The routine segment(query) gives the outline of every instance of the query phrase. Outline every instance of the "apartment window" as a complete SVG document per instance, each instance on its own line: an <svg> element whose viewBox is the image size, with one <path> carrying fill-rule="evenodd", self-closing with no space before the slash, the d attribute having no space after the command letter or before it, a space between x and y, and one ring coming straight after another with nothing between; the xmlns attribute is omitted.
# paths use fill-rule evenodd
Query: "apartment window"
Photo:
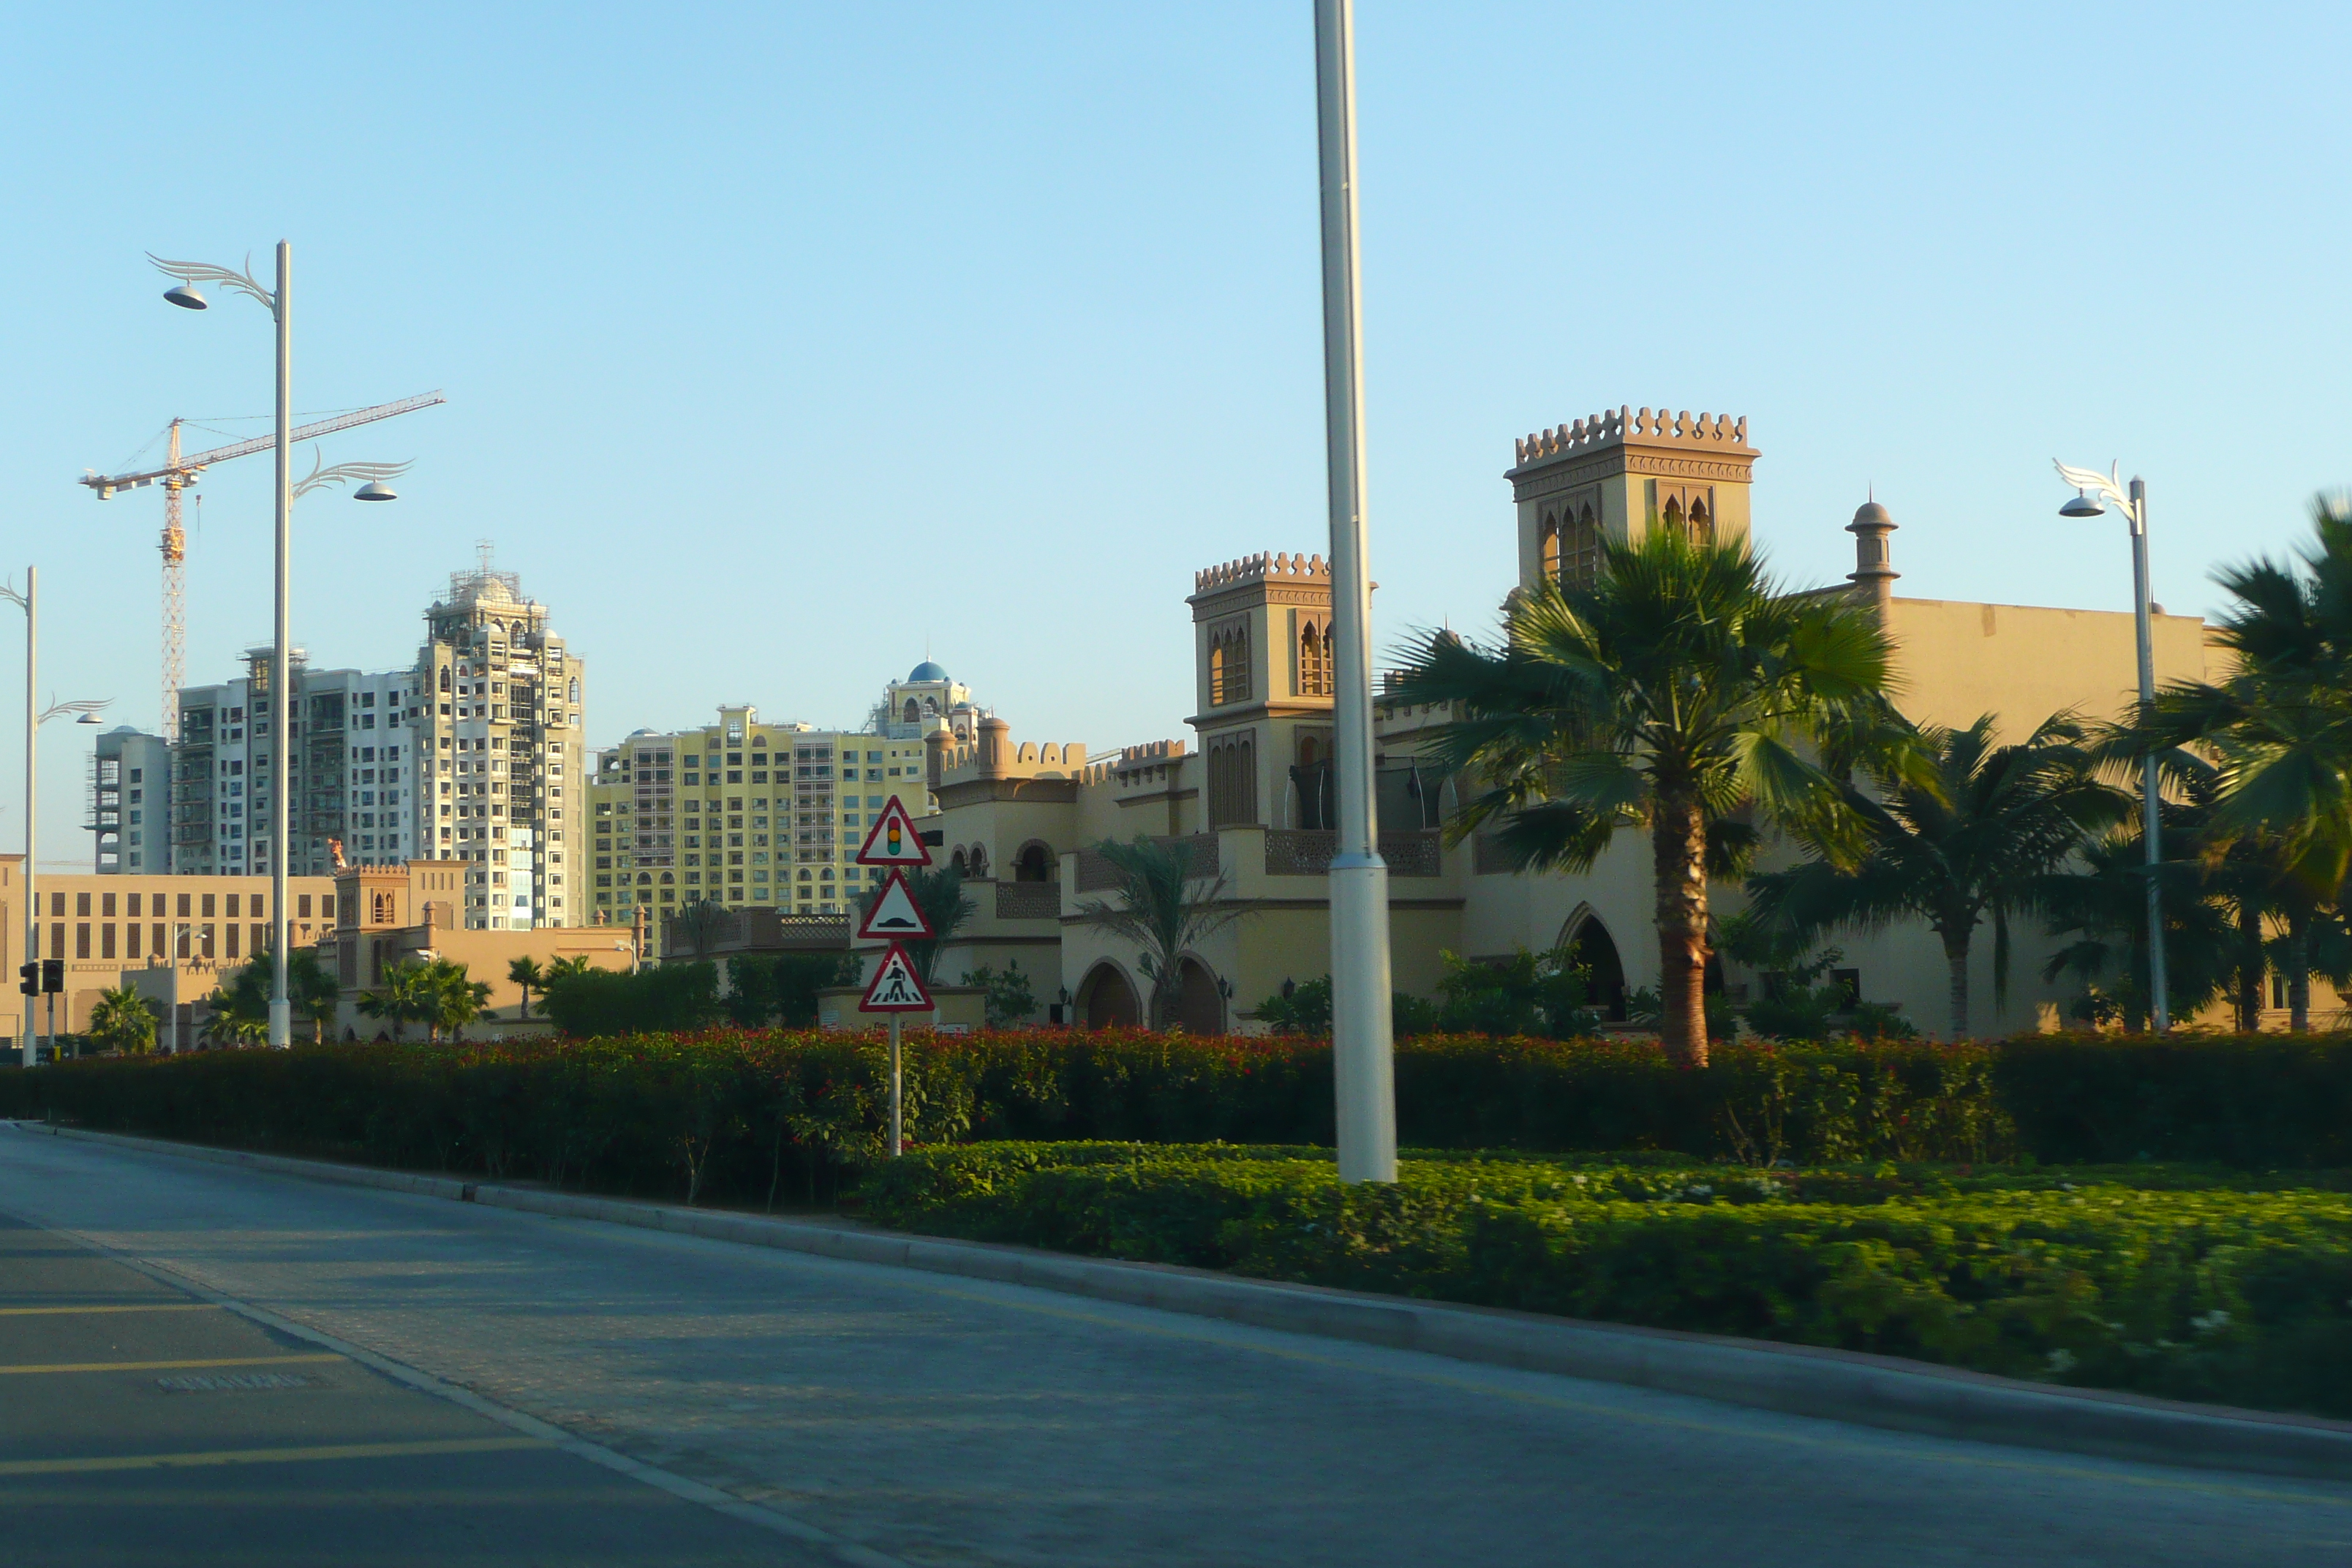
<svg viewBox="0 0 2352 1568"><path fill-rule="evenodd" d="M127 894L127 915L135 918L142 915L142 894L136 892ZM160 894L158 898L160 907Z"/></svg>
<svg viewBox="0 0 2352 1568"><path fill-rule="evenodd" d="M53 892L51 896L51 913L53 917L65 915L65 894L61 892Z"/></svg>
<svg viewBox="0 0 2352 1568"><path fill-rule="evenodd" d="M76 949L74 956L78 959L87 959L91 956L90 950L91 928L88 922L79 922L76 927Z"/></svg>
<svg viewBox="0 0 2352 1568"><path fill-rule="evenodd" d="M184 918L192 915L192 895L184 892L177 895L176 903L176 915Z"/></svg>
<svg viewBox="0 0 2352 1568"><path fill-rule="evenodd" d="M202 896L202 916L209 918L215 914L215 895L207 893Z"/></svg>

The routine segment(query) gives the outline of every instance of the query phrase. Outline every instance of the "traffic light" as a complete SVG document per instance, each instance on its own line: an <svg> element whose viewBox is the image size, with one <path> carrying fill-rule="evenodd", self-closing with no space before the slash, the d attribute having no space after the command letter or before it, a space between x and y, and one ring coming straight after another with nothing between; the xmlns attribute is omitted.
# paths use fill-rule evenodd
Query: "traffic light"
<svg viewBox="0 0 2352 1568"><path fill-rule="evenodd" d="M20 965L20 991L28 996L39 994L39 964L34 962L28 962Z"/></svg>
<svg viewBox="0 0 2352 1568"><path fill-rule="evenodd" d="M65 962L60 958L41 960L41 991L46 994L61 994L65 988Z"/></svg>

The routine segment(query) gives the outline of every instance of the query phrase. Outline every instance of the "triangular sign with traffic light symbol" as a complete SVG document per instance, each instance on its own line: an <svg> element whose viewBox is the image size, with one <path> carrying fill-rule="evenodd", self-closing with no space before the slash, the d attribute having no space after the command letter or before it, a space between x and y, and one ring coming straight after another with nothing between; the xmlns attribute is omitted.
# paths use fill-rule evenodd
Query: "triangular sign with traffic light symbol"
<svg viewBox="0 0 2352 1568"><path fill-rule="evenodd" d="M877 818L856 858L856 864L869 866L929 866L931 859L911 818L898 796L892 795L885 811Z"/></svg>
<svg viewBox="0 0 2352 1568"><path fill-rule="evenodd" d="M864 916L857 933L861 939L919 940L932 937L933 931L911 891L902 870L894 868Z"/></svg>
<svg viewBox="0 0 2352 1568"><path fill-rule="evenodd" d="M903 946L894 942L886 952L858 1006L862 1012L916 1012L931 1010L933 1004L912 959Z"/></svg>

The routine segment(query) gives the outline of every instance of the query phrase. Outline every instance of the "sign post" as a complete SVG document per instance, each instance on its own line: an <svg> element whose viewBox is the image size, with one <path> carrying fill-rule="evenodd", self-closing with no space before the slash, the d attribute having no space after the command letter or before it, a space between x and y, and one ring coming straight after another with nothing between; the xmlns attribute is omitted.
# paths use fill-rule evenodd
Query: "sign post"
<svg viewBox="0 0 2352 1568"><path fill-rule="evenodd" d="M890 876L871 901L861 921L858 934L861 939L885 939L890 942L859 1005L860 1011L885 1013L888 1020L888 1155L898 1159L903 1151L902 1014L931 1010L934 1004L903 941L929 939L934 933L906 880L904 867L927 867L931 859L906 809L895 795L869 832L855 860L857 865L890 867Z"/></svg>

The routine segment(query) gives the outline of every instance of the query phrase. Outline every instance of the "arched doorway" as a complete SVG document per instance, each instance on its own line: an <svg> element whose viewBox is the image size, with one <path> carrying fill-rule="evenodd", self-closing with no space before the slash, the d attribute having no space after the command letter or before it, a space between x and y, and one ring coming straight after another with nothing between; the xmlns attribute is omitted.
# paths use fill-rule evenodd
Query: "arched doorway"
<svg viewBox="0 0 2352 1568"><path fill-rule="evenodd" d="M1016 882L1044 883L1055 880L1058 863L1050 847L1043 843L1032 841L1019 851L1014 865Z"/></svg>
<svg viewBox="0 0 2352 1568"><path fill-rule="evenodd" d="M1087 1027L1097 1029L1114 1026L1133 1026L1140 1021L1140 1012L1135 989L1116 965L1106 963L1097 964L1081 984L1079 1002Z"/></svg>
<svg viewBox="0 0 2352 1568"><path fill-rule="evenodd" d="M1176 1023L1190 1035L1221 1035L1225 1033L1223 998L1214 975L1201 961L1188 956L1180 962Z"/></svg>
<svg viewBox="0 0 2352 1568"><path fill-rule="evenodd" d="M1570 963L1588 971L1588 1003L1600 1010L1604 1021L1622 1023L1627 1018L1625 976L1618 949L1602 921L1590 913L1578 923L1567 946Z"/></svg>

